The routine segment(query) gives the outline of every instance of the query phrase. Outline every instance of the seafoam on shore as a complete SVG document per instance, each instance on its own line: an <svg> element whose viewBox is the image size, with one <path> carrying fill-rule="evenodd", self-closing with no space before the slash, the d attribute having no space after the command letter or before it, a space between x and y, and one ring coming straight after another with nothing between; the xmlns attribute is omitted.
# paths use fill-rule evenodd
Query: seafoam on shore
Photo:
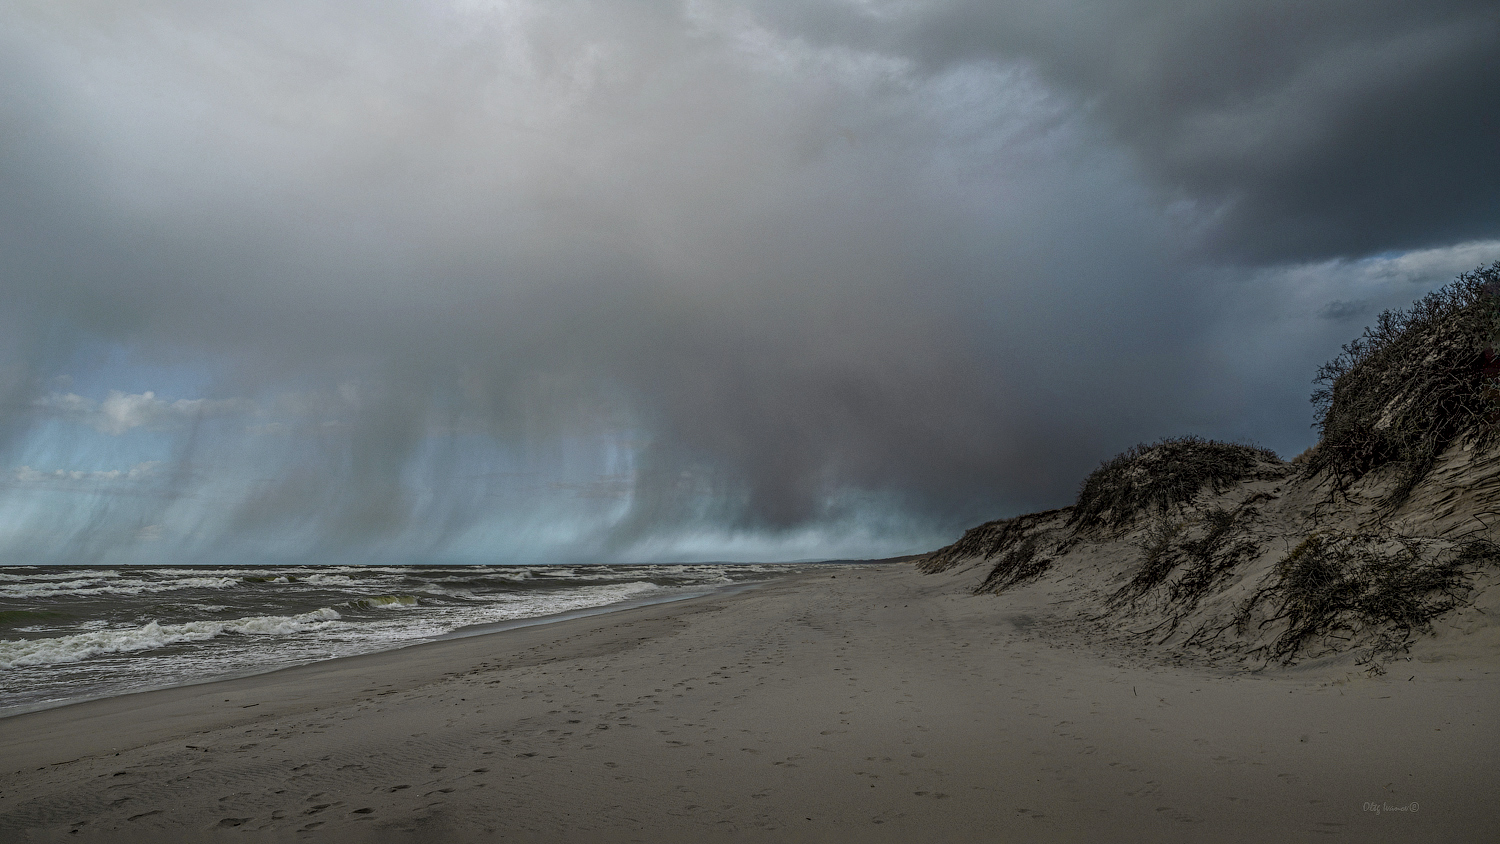
<svg viewBox="0 0 1500 844"><path fill-rule="evenodd" d="M56 567L7 567L0 576L0 715L81 699L188 683L409 645L477 626L617 605L676 599L739 583L756 582L798 570L798 566L709 564L705 565L523 566Z"/></svg>

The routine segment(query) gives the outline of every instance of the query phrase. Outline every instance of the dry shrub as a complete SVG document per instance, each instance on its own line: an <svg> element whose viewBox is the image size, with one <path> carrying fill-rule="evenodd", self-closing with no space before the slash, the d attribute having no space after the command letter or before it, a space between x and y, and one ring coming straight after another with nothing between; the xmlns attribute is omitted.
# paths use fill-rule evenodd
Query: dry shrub
<svg viewBox="0 0 1500 844"><path fill-rule="evenodd" d="M1140 565L1130 581L1125 584L1110 597L1109 603L1113 606L1136 600L1164 581L1181 560L1179 549L1174 544L1185 528L1184 523L1161 518L1151 525L1144 540L1139 545L1142 555Z"/></svg>
<svg viewBox="0 0 1500 844"><path fill-rule="evenodd" d="M1464 603L1475 567L1500 564L1500 546L1487 540L1473 540L1430 554L1431 541L1363 534L1326 534L1309 535L1276 566L1269 583L1244 602L1235 621L1238 631L1245 634L1255 608L1263 602L1276 605L1259 627L1285 620L1286 630L1264 649L1268 657L1290 665L1313 641L1326 637L1364 638L1368 645L1368 662L1406 650L1414 633L1429 631L1432 619Z"/></svg>
<svg viewBox="0 0 1500 844"><path fill-rule="evenodd" d="M1036 579L1046 572L1053 562L1049 557L1039 556L1041 538L1033 534L1026 537L1004 552L983 583L974 590L976 594L989 592L994 593Z"/></svg>
<svg viewBox="0 0 1500 844"><path fill-rule="evenodd" d="M1500 406L1496 349L1500 325L1500 264L1469 272L1405 310L1385 311L1361 337L1344 346L1341 355L1319 369L1317 383L1324 385L1313 394L1321 440L1305 462L1308 473L1327 470L1342 489L1373 471L1389 465L1397 470L1396 483L1381 503L1388 508L1398 507L1431 469L1437 457L1454 442L1467 438L1483 446L1495 436L1497 410Z"/></svg>
<svg viewBox="0 0 1500 844"><path fill-rule="evenodd" d="M1209 592L1220 584L1238 565L1260 553L1261 549L1257 543L1244 535L1243 529L1255 512L1246 506L1232 511L1215 508L1205 513L1206 532L1200 537L1184 542L1182 547L1189 564L1183 575L1172 584L1170 600L1184 613L1191 612Z"/></svg>
<svg viewBox="0 0 1500 844"><path fill-rule="evenodd" d="M1086 478L1068 524L1083 527L1120 527L1146 512L1164 517L1172 507L1187 503L1207 486L1220 494L1230 486L1249 477L1266 462L1282 463L1273 452L1253 446L1220 442L1189 435L1136 446L1104 463Z"/></svg>
<svg viewBox="0 0 1500 844"><path fill-rule="evenodd" d="M1131 579L1110 597L1109 603L1114 606L1135 601L1165 582L1179 566L1185 566L1183 573L1169 585L1168 602L1176 607L1175 614L1181 616L1190 612L1242 562L1260 552L1260 547L1243 531L1256 512L1247 505L1231 510L1215 507L1206 511L1196 523L1161 518L1152 525L1140 547L1142 554L1140 565Z"/></svg>
<svg viewBox="0 0 1500 844"><path fill-rule="evenodd" d="M1058 514L1061 510L1052 510L989 522L967 531L960 540L929 555L917 564L918 570L929 574L942 572L965 562L976 560L988 560L1005 553L1037 527Z"/></svg>

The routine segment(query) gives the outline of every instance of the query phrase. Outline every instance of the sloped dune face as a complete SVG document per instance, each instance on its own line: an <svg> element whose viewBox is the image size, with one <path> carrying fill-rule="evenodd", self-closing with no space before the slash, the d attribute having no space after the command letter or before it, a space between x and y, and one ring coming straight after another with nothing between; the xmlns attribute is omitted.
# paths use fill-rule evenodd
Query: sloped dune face
<svg viewBox="0 0 1500 844"><path fill-rule="evenodd" d="M930 574L945 572L955 569L965 572L984 565L997 556L1013 551L1016 545L1026 544L1035 549L1037 536L1065 520L1070 508L1066 508L989 522L967 531L959 541L916 561L919 571Z"/></svg>
<svg viewBox="0 0 1500 844"><path fill-rule="evenodd" d="M954 578L977 594L1000 594L1049 606L1060 622L1081 627L1091 640L1134 646L1171 658L1199 658L1256 668L1330 657L1346 657L1375 670L1439 626L1473 628L1494 601L1487 588L1499 569L1500 447L1482 450L1456 445L1447 450L1395 515L1387 515L1382 503L1392 473L1377 473L1344 492L1325 473L1304 474L1291 464L1262 463L1252 475L1221 492L1205 487L1193 499L1159 510L1144 510L1118 524L1080 521L1072 508L988 523L919 562L921 570Z"/></svg>
<svg viewBox="0 0 1500 844"><path fill-rule="evenodd" d="M1495 539L1500 528L1500 442L1486 448L1464 443L1451 447L1440 455L1422 482L1416 485L1407 500L1390 515L1387 521L1397 532L1441 536L1475 534ZM1357 487L1351 494L1377 498L1380 493ZM1376 478L1371 485L1376 487L1382 479Z"/></svg>
<svg viewBox="0 0 1500 844"><path fill-rule="evenodd" d="M1097 640L1136 644L1153 652L1262 666L1325 658L1351 658L1379 672L1382 661L1425 648L1428 634L1500 644L1500 628L1489 622L1500 602L1490 587L1500 576L1500 376L1493 371L1500 339L1500 263L1465 276L1404 312L1388 313L1319 374L1327 388L1316 395L1323 438L1309 453L1288 464L1265 450L1186 437L1136 447L1102 464L1084 483L1074 507L983 524L919 562L919 570L962 578L975 593L1027 592Z"/></svg>

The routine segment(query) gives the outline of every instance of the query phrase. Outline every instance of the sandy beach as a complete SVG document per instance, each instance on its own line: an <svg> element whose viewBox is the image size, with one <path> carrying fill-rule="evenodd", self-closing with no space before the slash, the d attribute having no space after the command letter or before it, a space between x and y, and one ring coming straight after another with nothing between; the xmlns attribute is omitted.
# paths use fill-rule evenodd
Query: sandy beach
<svg viewBox="0 0 1500 844"><path fill-rule="evenodd" d="M310 665L253 677L100 700L0 719L0 841L831 841L1478 841L1490 836L1500 748L1500 676L1492 658L1396 661L1378 678L1342 662L1256 673L1158 662L1098 646L1052 616L1042 591L972 596L947 577L922 576L905 563L836 569L784 579L750 590Z"/></svg>

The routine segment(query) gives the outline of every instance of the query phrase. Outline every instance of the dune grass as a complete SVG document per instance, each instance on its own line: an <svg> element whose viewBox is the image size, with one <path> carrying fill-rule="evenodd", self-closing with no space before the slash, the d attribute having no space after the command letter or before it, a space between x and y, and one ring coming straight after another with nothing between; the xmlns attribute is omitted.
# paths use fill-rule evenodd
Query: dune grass
<svg viewBox="0 0 1500 844"><path fill-rule="evenodd" d="M1278 563L1266 584L1242 604L1234 623L1241 635L1247 634L1255 610L1262 604L1272 607L1258 629L1285 621L1286 629L1264 649L1268 658L1290 665L1316 641L1330 637L1365 641L1369 663L1405 651L1415 633L1428 631L1435 618L1463 604L1471 586L1470 581L1478 567L1500 565L1500 545L1485 539L1471 540L1433 552L1428 541L1404 537L1330 532L1311 534Z"/></svg>
<svg viewBox="0 0 1500 844"><path fill-rule="evenodd" d="M1062 510L1051 510L1042 512L988 522L966 531L959 541L930 554L916 564L919 571L926 573L939 573L966 562L989 560L998 556L1003 557L1040 525L1058 515Z"/></svg>
<svg viewBox="0 0 1500 844"><path fill-rule="evenodd" d="M1145 513L1165 517L1172 507L1188 503L1203 489L1210 488L1217 494L1252 475L1264 462L1282 463L1276 453L1255 446L1220 442L1189 435L1135 446L1105 462L1085 479L1069 518L1070 526L1119 528Z"/></svg>
<svg viewBox="0 0 1500 844"><path fill-rule="evenodd" d="M1319 369L1317 383L1323 385L1313 394L1321 440L1304 462L1307 473L1329 472L1341 490L1377 469L1395 469L1395 482L1380 503L1389 510L1401 505L1431 469L1440 453L1463 438L1485 446L1495 437L1500 416L1500 365L1496 355L1500 342L1500 264L1467 273L1406 309L1385 311L1363 335L1343 347L1342 354Z"/></svg>
<svg viewBox="0 0 1500 844"><path fill-rule="evenodd" d="M1042 554L1040 536L1028 535L1008 547L1002 554L983 582L975 589L975 593L996 592L1037 579L1050 568L1053 559Z"/></svg>

